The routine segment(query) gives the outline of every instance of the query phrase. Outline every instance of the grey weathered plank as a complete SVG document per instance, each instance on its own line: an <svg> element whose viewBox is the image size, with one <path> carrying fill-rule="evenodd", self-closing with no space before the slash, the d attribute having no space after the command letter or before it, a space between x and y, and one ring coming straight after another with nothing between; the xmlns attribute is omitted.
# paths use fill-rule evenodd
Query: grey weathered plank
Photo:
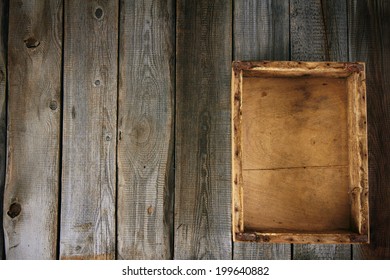
<svg viewBox="0 0 390 280"><path fill-rule="evenodd" d="M290 0L291 35L291 60L327 61L346 61L348 57L347 26L347 18L346 1L330 0Z"/></svg>
<svg viewBox="0 0 390 280"><path fill-rule="evenodd" d="M347 21L347 10L345 1L329 0L324 1L314 0L290 0L291 46L291 60L314 61L348 61ZM351 259L351 245L294 245L293 250L293 259Z"/></svg>
<svg viewBox="0 0 390 280"><path fill-rule="evenodd" d="M174 37L175 29L174 21L175 9L174 1L169 0L159 1L145 0L141 1L124 1L121 6L120 19L120 52L118 133L118 208L117 212L118 244L118 259L170 259L173 243L173 233L172 229L173 221L173 178L172 174L173 148L174 141L173 136L174 129L173 116L174 109L175 67L174 63L175 47Z"/></svg>
<svg viewBox="0 0 390 280"><path fill-rule="evenodd" d="M283 0L267 0L263 1L249 0L236 0L234 3L234 17L233 46L234 54L233 56L235 60L289 60L289 1Z"/></svg>
<svg viewBox="0 0 390 280"><path fill-rule="evenodd" d="M115 259L115 212L116 190L116 136L117 96L118 20L119 1L69 1L65 1L64 22L64 103L63 126L62 187L60 242L60 259Z"/></svg>
<svg viewBox="0 0 390 280"><path fill-rule="evenodd" d="M56 0L46 0L44 1L10 1L9 20L9 75L8 124L8 150L6 185L4 197L4 220L6 252L7 259L56 259L58 211L60 130L61 102L61 61L62 29L62 1Z"/></svg>
<svg viewBox="0 0 390 280"><path fill-rule="evenodd" d="M353 245L353 259L390 259L390 225L389 221L390 211L390 125L390 83L389 79L390 71L390 2L382 0L368 1L348 0L350 61L366 61L367 113L368 127L369 167L370 218L370 245Z"/></svg>
<svg viewBox="0 0 390 280"><path fill-rule="evenodd" d="M3 219L3 199L5 179L6 163L6 140L7 130L6 116L7 112L6 97L6 81L7 79L6 64L7 50L6 52L7 44L7 31L8 23L7 19L8 13L8 8L7 1L3 0L0 0L0 260L4 258L4 242Z"/></svg>
<svg viewBox="0 0 390 280"><path fill-rule="evenodd" d="M234 25L233 56L234 60L289 60L289 1L281 0L274 1L270 0L265 1L249 0L251 1L240 0L234 2ZM237 242L234 244L233 259L291 259L291 245L285 244L262 244Z"/></svg>
<svg viewBox="0 0 390 280"><path fill-rule="evenodd" d="M230 110L230 90L232 50L231 46L232 20L232 2L228 0L214 1L202 0L198 1L181 0L177 2L177 35L176 115L176 162L175 223L175 259L232 259L231 226L231 195Z"/></svg>

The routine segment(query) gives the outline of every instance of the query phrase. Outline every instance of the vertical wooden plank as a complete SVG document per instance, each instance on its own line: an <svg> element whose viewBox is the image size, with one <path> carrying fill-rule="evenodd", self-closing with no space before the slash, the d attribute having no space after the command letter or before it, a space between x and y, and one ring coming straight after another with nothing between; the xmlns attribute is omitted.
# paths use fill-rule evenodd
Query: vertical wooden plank
<svg viewBox="0 0 390 280"><path fill-rule="evenodd" d="M289 60L289 0L267 0L263 1L249 0L236 0L234 3L234 25L233 38L234 60Z"/></svg>
<svg viewBox="0 0 390 280"><path fill-rule="evenodd" d="M56 0L37 1L10 1L9 30L9 80L8 119L8 155L6 183L4 198L4 219L6 250L7 259L56 259L58 209L60 128L61 106L61 67L62 33L62 1Z"/></svg>
<svg viewBox="0 0 390 280"><path fill-rule="evenodd" d="M314 61L348 61L347 13L346 1L326 0L290 0L291 48L291 60ZM293 245L293 259L351 259L351 245L330 245Z"/></svg>
<svg viewBox="0 0 390 280"><path fill-rule="evenodd" d="M234 60L289 60L289 1L281 0L274 1L270 0L265 1L249 0L251 1L239 0L234 2L234 30L233 36ZM263 244L236 242L234 244L233 259L291 259L291 245L285 244Z"/></svg>
<svg viewBox="0 0 390 280"><path fill-rule="evenodd" d="M7 76L6 61L7 53L6 49L7 45L8 9L8 1L4 0L0 0L0 260L4 258L4 242L3 219L3 200L5 179L6 163L6 142L7 128L6 117L7 113L6 96L6 84Z"/></svg>
<svg viewBox="0 0 390 280"><path fill-rule="evenodd" d="M65 1L64 56L64 102L62 184L62 199L60 241L60 259L115 259L115 212L116 190L116 144L117 88L118 24L118 1L70 1Z"/></svg>
<svg viewBox="0 0 390 280"><path fill-rule="evenodd" d="M370 221L370 245L353 245L353 259L390 259L390 225L389 221L390 209L390 125L390 83L389 79L390 71L390 22L390 2L382 0L368 1L348 0L350 61L366 61L366 75L368 134L369 162Z"/></svg>
<svg viewBox="0 0 390 280"><path fill-rule="evenodd" d="M230 179L231 161L230 146L230 87L232 50L231 46L232 14L232 2L228 0L201 1L179 0L177 4L177 67L176 84L177 88L176 109L176 177L175 208L175 259L232 259L231 226L231 184Z"/></svg>
<svg viewBox="0 0 390 280"><path fill-rule="evenodd" d="M171 259L173 233L172 229L173 221L173 184L172 180L173 140L174 125L173 120L175 64L174 66L175 5L174 1L169 0L159 1L144 0L140 1L125 1L121 4L120 39L120 51L118 135L118 259Z"/></svg>

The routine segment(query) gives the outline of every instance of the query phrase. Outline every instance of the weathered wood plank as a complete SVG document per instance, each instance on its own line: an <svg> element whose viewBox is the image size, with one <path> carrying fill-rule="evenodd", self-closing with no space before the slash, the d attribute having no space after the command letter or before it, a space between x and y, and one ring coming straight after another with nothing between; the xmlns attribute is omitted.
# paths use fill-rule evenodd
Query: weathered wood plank
<svg viewBox="0 0 390 280"><path fill-rule="evenodd" d="M370 245L353 245L353 259L390 259L390 225L389 221L390 209L390 128L390 82L388 78L390 74L390 39L388 35L390 31L390 2L381 0L371 1L364 1L348 0L350 61L366 61L366 67L367 104L369 163L370 220Z"/></svg>
<svg viewBox="0 0 390 280"><path fill-rule="evenodd" d="M60 259L115 259L115 212L116 190L116 127L117 105L118 11L119 1L66 1L64 15L65 26L64 31L64 96L62 176L62 192L60 242Z"/></svg>
<svg viewBox="0 0 390 280"><path fill-rule="evenodd" d="M289 60L289 1L282 0L272 1L271 0L263 1L250 0L250 1L239 0L234 2L234 35L233 46L234 50L233 54L234 60ZM234 243L233 258L236 259L291 259L291 246L286 244L262 244L238 242Z"/></svg>
<svg viewBox="0 0 390 280"><path fill-rule="evenodd" d="M121 4L120 39L119 108L118 121L118 208L117 212L118 218L117 224L118 232L118 259L170 259L173 243L173 178L172 174L174 123L173 124L175 66L174 62L175 6L174 1L169 0L159 1L144 0L142 1L125 1Z"/></svg>
<svg viewBox="0 0 390 280"><path fill-rule="evenodd" d="M236 0L234 3L234 13L233 54L234 60L288 60L289 56L289 1L283 0L267 0L263 1L253 0Z"/></svg>
<svg viewBox="0 0 390 280"><path fill-rule="evenodd" d="M5 179L6 163L6 149L7 123L6 117L7 113L6 96L6 89L7 71L6 67L7 47L8 7L8 1L4 0L0 0L0 260L4 258L4 242L3 219L3 199Z"/></svg>
<svg viewBox="0 0 390 280"><path fill-rule="evenodd" d="M231 259L232 255L231 230L231 184L230 177L231 161L230 146L230 94L231 64L232 2L228 0L221 1L193 1L179 0L177 4L177 67L176 84L177 88L176 101L176 169L175 216L175 259Z"/></svg>
<svg viewBox="0 0 390 280"><path fill-rule="evenodd" d="M316 61L348 61L347 23L347 17L346 2L333 0L320 1L316 0L290 0L291 46L291 60ZM351 245L294 245L293 250L293 259L305 258L316 259L351 259Z"/></svg>
<svg viewBox="0 0 390 280"><path fill-rule="evenodd" d="M305 0L291 0L290 4L291 32L291 59L305 61L346 61L348 57L347 24L347 13L345 1L329 0Z"/></svg>
<svg viewBox="0 0 390 280"><path fill-rule="evenodd" d="M9 75L8 124L8 150L6 185L4 197L4 221L7 259L56 259L57 235L59 179L60 126L61 108L61 72L62 26L62 1L56 0L44 1L10 1L9 20Z"/></svg>

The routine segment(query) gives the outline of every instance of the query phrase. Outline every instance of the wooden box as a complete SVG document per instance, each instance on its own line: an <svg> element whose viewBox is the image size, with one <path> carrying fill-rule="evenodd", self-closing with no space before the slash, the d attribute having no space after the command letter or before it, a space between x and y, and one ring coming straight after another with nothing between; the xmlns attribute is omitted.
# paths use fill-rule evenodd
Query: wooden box
<svg viewBox="0 0 390 280"><path fill-rule="evenodd" d="M365 77L365 65L360 63L316 62L279 62L261 61L259 62L234 62L232 77L232 138L233 236L235 241L269 242L275 243L369 243L368 196L368 164Z"/></svg>

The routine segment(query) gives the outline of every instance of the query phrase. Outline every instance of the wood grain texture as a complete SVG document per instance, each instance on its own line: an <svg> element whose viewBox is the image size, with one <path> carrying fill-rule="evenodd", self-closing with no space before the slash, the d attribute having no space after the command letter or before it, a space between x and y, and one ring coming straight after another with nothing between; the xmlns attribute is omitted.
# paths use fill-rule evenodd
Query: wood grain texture
<svg viewBox="0 0 390 280"><path fill-rule="evenodd" d="M289 78L244 78L242 89L242 114L243 170L290 168L298 167L341 166L348 166L348 96L346 79L319 78Z"/></svg>
<svg viewBox="0 0 390 280"><path fill-rule="evenodd" d="M118 137L118 220L117 224L118 232L118 259L172 259L173 241L173 181L172 170L174 135L173 114L174 110L175 46L174 38L175 30L175 6L173 1L145 1L125 1L121 4L120 59L119 114Z"/></svg>
<svg viewBox="0 0 390 280"><path fill-rule="evenodd" d="M178 0L177 5L177 68L176 83L177 89L176 100L176 172L175 211L175 259L232 259L231 229L231 189L230 170L231 166L230 141L230 100L232 21L232 2L228 0L210 1L203 0L198 1Z"/></svg>
<svg viewBox="0 0 390 280"><path fill-rule="evenodd" d="M244 217L245 229L249 231L270 232L320 232L343 230L348 230L350 226L350 210L348 190L349 184L349 168L345 167L315 167L269 170L257 170L243 171L244 189Z"/></svg>
<svg viewBox="0 0 390 280"><path fill-rule="evenodd" d="M8 129L8 151L6 185L4 197L4 221L7 259L56 259L59 179L60 124L61 106L61 66L62 32L62 1L54 0L40 1L10 1L9 32L9 70Z"/></svg>
<svg viewBox="0 0 390 280"><path fill-rule="evenodd" d="M329 61L348 61L347 10L345 1L327 0L312 0L308 1L300 0L290 0L290 20L291 28L290 32L291 44L291 60L320 61L324 60ZM351 259L351 245L345 245L331 248L336 245L325 246L313 245L294 245L294 259L298 259L306 253L313 259L320 259L325 256L328 259L334 259L339 258ZM300 251L300 255L295 253Z"/></svg>
<svg viewBox="0 0 390 280"><path fill-rule="evenodd" d="M347 26L347 13L345 1L331 0L290 0L291 46L291 60L312 61L347 61L348 57Z"/></svg>
<svg viewBox="0 0 390 280"><path fill-rule="evenodd" d="M234 37L233 44L235 60L288 60L289 54L289 1L283 0L266 0L262 1L254 0L238 0L234 2Z"/></svg>
<svg viewBox="0 0 390 280"><path fill-rule="evenodd" d="M367 75L366 81L367 87L367 103L369 166L370 212L370 245L353 246L353 259L390 259L390 225L389 221L390 213L390 143L390 100L389 96L390 84L388 77L390 73L390 39L388 35L390 31L390 3L386 1L359 1L349 0L348 5L350 60L366 61Z"/></svg>
<svg viewBox="0 0 390 280"><path fill-rule="evenodd" d="M249 0L251 1L239 0L234 1L234 25L233 56L234 60L289 60L289 1L280 0L274 1L269 0L265 1ZM291 246L284 244L257 244L253 243L235 242L233 249L233 259L291 259Z"/></svg>
<svg viewBox="0 0 390 280"><path fill-rule="evenodd" d="M340 259L345 260L351 258L351 251L346 250L346 246L350 248L350 246L346 245L320 244L322 245L304 245L306 246L300 245L294 245L294 259L305 260L313 260L317 259L324 260L329 260Z"/></svg>
<svg viewBox="0 0 390 280"><path fill-rule="evenodd" d="M8 1L4 0L0 0L0 260L4 259L4 242L3 219L3 198L5 181L6 161L6 148L7 126L7 121L6 117L7 113L6 95L7 91L6 89L7 73L7 39L8 17Z"/></svg>
<svg viewBox="0 0 390 280"><path fill-rule="evenodd" d="M62 178L61 226L60 239L60 259L115 259L115 253L116 162L117 88L118 28L119 1L65 1L64 14L64 96Z"/></svg>

